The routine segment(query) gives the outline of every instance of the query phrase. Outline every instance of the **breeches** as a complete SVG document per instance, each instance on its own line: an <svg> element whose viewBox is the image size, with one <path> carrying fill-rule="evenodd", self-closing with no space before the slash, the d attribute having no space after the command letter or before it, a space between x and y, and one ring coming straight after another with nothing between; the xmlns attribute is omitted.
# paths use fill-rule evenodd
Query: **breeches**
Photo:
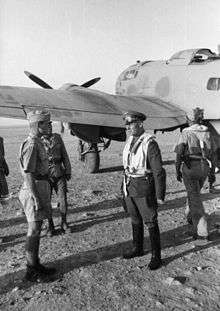
<svg viewBox="0 0 220 311"><path fill-rule="evenodd" d="M125 200L128 212L131 218L132 223L135 224L142 224L143 222L148 226L146 227L150 228L154 227L157 222L157 206L155 203L156 200L151 197L131 197L127 196L129 197L125 197Z"/></svg>
<svg viewBox="0 0 220 311"><path fill-rule="evenodd" d="M37 180L35 182L37 190L41 204L40 210L36 210L36 208L34 200L32 195L28 187L24 185L23 185L19 193L19 199L23 206L24 212L26 216L28 222L42 221L43 219L50 218L52 210L51 206L50 191L50 186L48 181L44 180Z"/></svg>
<svg viewBox="0 0 220 311"><path fill-rule="evenodd" d="M188 169L184 163L183 168L183 178L184 184L186 188L188 199L189 208L192 219L193 225L196 232L200 235L204 236L208 235L207 230L207 223L204 209L201 198L200 192L203 185L208 175L209 170L209 166L206 162L196 161L192 161L190 170Z"/></svg>
<svg viewBox="0 0 220 311"><path fill-rule="evenodd" d="M67 185L66 180L63 176L56 181L54 182L50 182L51 190L51 196L54 189L57 195L58 207L61 213L66 214L67 212Z"/></svg>

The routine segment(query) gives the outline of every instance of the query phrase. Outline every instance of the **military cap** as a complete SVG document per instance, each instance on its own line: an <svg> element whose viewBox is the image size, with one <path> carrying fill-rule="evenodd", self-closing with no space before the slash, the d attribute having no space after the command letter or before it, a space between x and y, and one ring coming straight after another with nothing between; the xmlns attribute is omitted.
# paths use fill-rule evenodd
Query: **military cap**
<svg viewBox="0 0 220 311"><path fill-rule="evenodd" d="M48 121L46 122L50 122L50 115L49 111L45 110L34 110L27 113L27 118L30 123L44 121L42 122Z"/></svg>
<svg viewBox="0 0 220 311"><path fill-rule="evenodd" d="M123 115L123 119L125 120L125 124L128 124L139 121L144 122L142 121L146 120L146 115L145 115L142 113L135 111L130 111L132 110L125 112Z"/></svg>

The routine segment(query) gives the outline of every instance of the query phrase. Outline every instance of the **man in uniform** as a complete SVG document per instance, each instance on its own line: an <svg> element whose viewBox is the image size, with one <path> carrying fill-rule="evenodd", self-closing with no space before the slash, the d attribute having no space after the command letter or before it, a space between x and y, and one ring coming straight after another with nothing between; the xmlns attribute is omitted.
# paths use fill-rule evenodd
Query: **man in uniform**
<svg viewBox="0 0 220 311"><path fill-rule="evenodd" d="M8 188L7 182L5 176L8 176L9 174L9 169L6 161L5 158L4 144L3 139L4 138L0 137L0 198L2 198L7 197L9 193Z"/></svg>
<svg viewBox="0 0 220 311"><path fill-rule="evenodd" d="M186 188L188 203L186 211L186 216L189 223L193 225L193 237L196 239L208 240L208 232L206 215L203 206L200 193L202 187L209 173L212 160L212 146L210 134L207 126L203 125L203 109L197 108L193 110L194 114L194 121L192 125L184 129L181 134L178 142L175 147L176 157L176 176L178 181L182 183L182 178Z"/></svg>
<svg viewBox="0 0 220 311"><path fill-rule="evenodd" d="M144 231L143 222L148 226L152 255L151 260L148 266L151 271L157 269L162 265L161 256L160 234L157 217L157 199L163 201L165 193L164 189L166 188L160 148L155 140L155 137L145 132L143 125L143 121L147 118L144 114L133 111L129 111L124 114L124 118L127 129L131 131L131 135L127 141L123 153L123 164L125 173L123 185L125 202L131 219L133 235L133 248L122 256L127 259L138 256L142 256L144 253L143 245L144 235Z"/></svg>
<svg viewBox="0 0 220 311"><path fill-rule="evenodd" d="M24 181L19 194L19 198L23 206L28 224L28 229L25 246L26 253L27 267L25 279L29 281L35 281L43 279L55 273L55 269L46 267L40 264L39 257L39 252L40 234L43 220L50 217L51 208L50 195L50 186L48 180L48 175L49 169L47 155L40 137L48 132L48 126L50 122L50 114L45 111L38 111L29 112L27 116L30 127L30 133L28 137L21 146L19 157L21 170Z"/></svg>
<svg viewBox="0 0 220 311"><path fill-rule="evenodd" d="M69 158L63 141L60 135L56 133L52 133L52 125L50 122L49 126L49 130L47 134L42 136L42 140L47 153L48 158L49 162L49 180L51 188L51 195L54 188L58 198L58 207L60 211L61 215L61 230L63 233L71 231L67 223L66 217L67 215L67 181L69 181L71 177L71 166ZM52 217L48 220L49 224L49 231L53 236L54 227Z"/></svg>

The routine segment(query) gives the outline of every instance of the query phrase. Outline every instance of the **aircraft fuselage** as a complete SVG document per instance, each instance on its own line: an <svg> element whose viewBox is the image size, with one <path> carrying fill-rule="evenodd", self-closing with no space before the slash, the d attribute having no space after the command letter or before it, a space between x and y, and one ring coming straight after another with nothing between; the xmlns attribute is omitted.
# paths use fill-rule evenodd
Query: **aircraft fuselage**
<svg viewBox="0 0 220 311"><path fill-rule="evenodd" d="M205 118L210 120L220 134L220 57L207 49L195 49L182 51L175 54L167 61L154 61L138 62L131 66L121 73L116 83L116 94L125 95L145 95L155 97L179 106L191 117L193 108L198 107L203 108L205 112Z"/></svg>

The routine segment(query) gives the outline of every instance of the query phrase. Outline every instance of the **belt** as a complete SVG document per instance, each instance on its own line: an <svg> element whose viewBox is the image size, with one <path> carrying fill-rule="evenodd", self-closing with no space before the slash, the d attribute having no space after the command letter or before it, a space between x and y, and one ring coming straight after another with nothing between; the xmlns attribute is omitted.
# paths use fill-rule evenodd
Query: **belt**
<svg viewBox="0 0 220 311"><path fill-rule="evenodd" d="M48 175L36 175L34 176L35 180L48 180L49 176L48 178Z"/></svg>
<svg viewBox="0 0 220 311"><path fill-rule="evenodd" d="M205 160L205 158L200 155L189 155L189 159L192 160L197 160L198 161Z"/></svg>

